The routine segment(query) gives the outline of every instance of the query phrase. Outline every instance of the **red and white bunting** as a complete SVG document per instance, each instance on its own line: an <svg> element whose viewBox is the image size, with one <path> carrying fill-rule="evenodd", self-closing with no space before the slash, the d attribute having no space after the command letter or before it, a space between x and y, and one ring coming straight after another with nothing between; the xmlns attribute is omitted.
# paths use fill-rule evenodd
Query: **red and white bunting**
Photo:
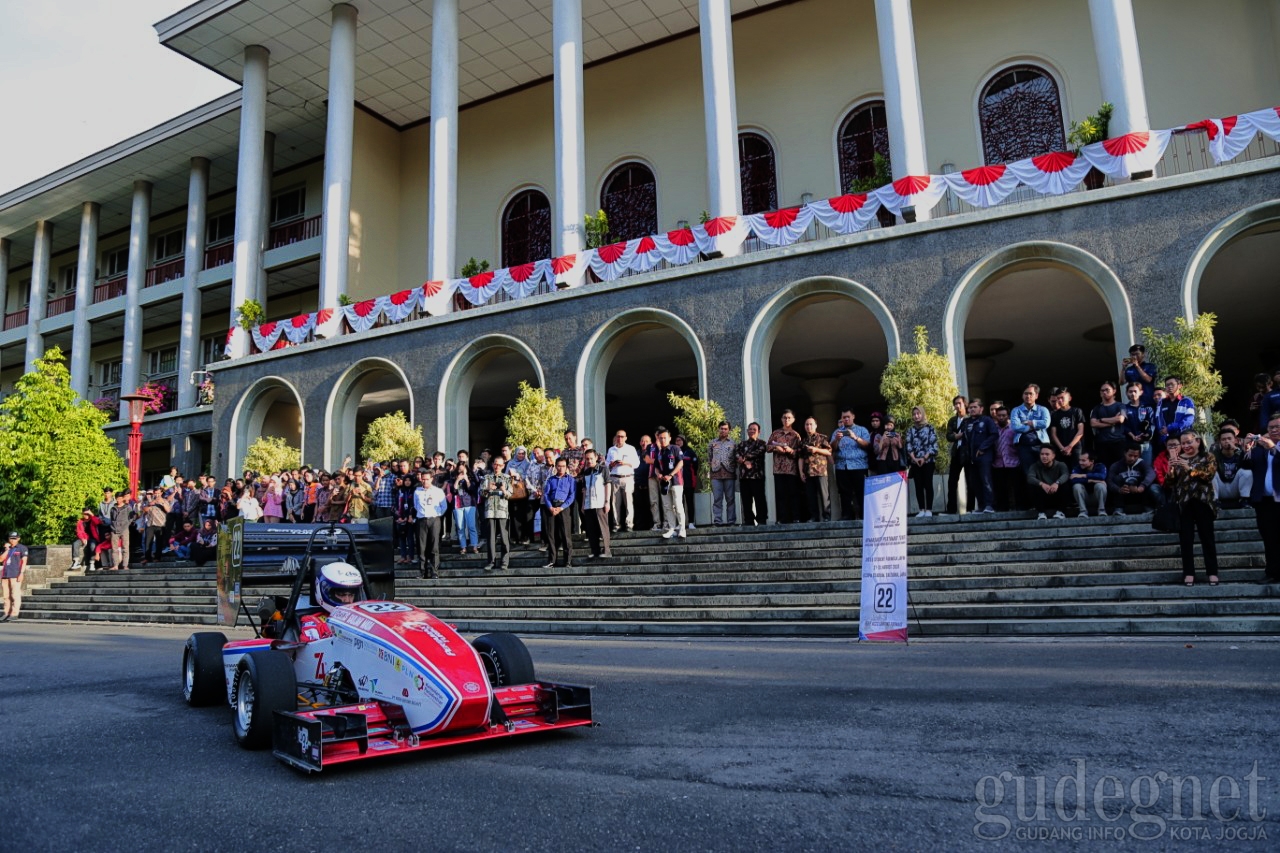
<svg viewBox="0 0 1280 853"><path fill-rule="evenodd" d="M235 350L235 341L241 336L245 334L244 330L238 326L234 326L229 329L226 337L224 347L224 358L232 358Z"/></svg>
<svg viewBox="0 0 1280 853"><path fill-rule="evenodd" d="M1103 173L1113 178L1127 179L1134 173L1152 171L1165 152L1171 137L1171 130L1134 132L1085 146L1081 150L1082 156Z"/></svg>
<svg viewBox="0 0 1280 853"><path fill-rule="evenodd" d="M922 212L931 210L946 195L947 183L928 174L919 176L907 176L875 191L873 195L877 197L884 208L896 215L900 215L903 209L910 207Z"/></svg>
<svg viewBox="0 0 1280 853"><path fill-rule="evenodd" d="M639 239L629 241L610 244L600 247L592 252L588 262L593 272L603 281L613 281L630 271L639 241Z"/></svg>
<svg viewBox="0 0 1280 853"><path fill-rule="evenodd" d="M810 204L800 207L793 207L771 212L753 214L745 217L748 226L753 234L764 243L773 246L787 246L801 239L813 221L815 214Z"/></svg>
<svg viewBox="0 0 1280 853"><path fill-rule="evenodd" d="M455 280L455 286L468 302L478 306L487 303L499 289L499 285L496 279L496 271L486 271L466 279L459 279Z"/></svg>
<svg viewBox="0 0 1280 853"><path fill-rule="evenodd" d="M632 270L638 272L646 272L653 269L664 260L661 252L658 248L654 237L646 236L634 241L635 249L631 265Z"/></svg>
<svg viewBox="0 0 1280 853"><path fill-rule="evenodd" d="M420 305L419 291L415 289L408 289L379 298L379 306L383 313L389 321L397 323L407 320Z"/></svg>
<svg viewBox="0 0 1280 853"><path fill-rule="evenodd" d="M259 351L264 352L271 350L280 339L283 330L280 323L272 321L255 326L252 330L252 337L255 345Z"/></svg>
<svg viewBox="0 0 1280 853"><path fill-rule="evenodd" d="M495 283L513 299L521 299L533 295L542 284L554 282L552 263L548 258L535 262L501 269L496 272Z"/></svg>
<svg viewBox="0 0 1280 853"><path fill-rule="evenodd" d="M340 308L324 308L315 313L315 337L319 339L335 337L341 334L344 314Z"/></svg>
<svg viewBox="0 0 1280 853"><path fill-rule="evenodd" d="M1018 177L1004 165L991 165L941 176L949 188L962 200L976 207L982 208L994 206L1003 202L1020 184Z"/></svg>
<svg viewBox="0 0 1280 853"><path fill-rule="evenodd" d="M296 316L283 323L283 334L290 344L296 345L305 342L315 329L316 321L316 313L310 313Z"/></svg>
<svg viewBox="0 0 1280 853"><path fill-rule="evenodd" d="M685 265L698 259L699 251L693 230L689 228L684 228L670 231L664 234L654 235L653 239L656 247L666 262L671 265Z"/></svg>
<svg viewBox="0 0 1280 853"><path fill-rule="evenodd" d="M579 253L566 255L551 260L551 269L556 284L571 288L579 286L585 277L589 262L590 250Z"/></svg>
<svg viewBox="0 0 1280 853"><path fill-rule="evenodd" d="M1016 176L1021 183L1044 195L1061 195L1073 191L1084 179L1092 167L1084 157L1070 152L1054 152L1007 164L1007 170Z"/></svg>
<svg viewBox="0 0 1280 853"><path fill-rule="evenodd" d="M373 327L381 314L377 299L369 299L342 306L341 310L348 324L355 332L363 332Z"/></svg>
<svg viewBox="0 0 1280 853"><path fill-rule="evenodd" d="M436 317L449 312L453 296L456 291L456 281L429 281L418 288L420 302L423 312Z"/></svg>
<svg viewBox="0 0 1280 853"><path fill-rule="evenodd" d="M748 235L748 228L744 218L736 216L721 216L710 220L691 229L700 252L709 255L716 254L732 256L737 254Z"/></svg>
<svg viewBox="0 0 1280 853"><path fill-rule="evenodd" d="M1248 120L1241 121L1238 115L1219 119L1208 119L1187 125L1184 130L1202 130L1208 138L1208 148L1216 163L1221 163L1234 159L1252 142L1256 135L1256 129Z"/></svg>
<svg viewBox="0 0 1280 853"><path fill-rule="evenodd" d="M1241 119L1246 119L1255 129L1274 141L1280 142L1280 107L1275 107L1253 112L1240 116Z"/></svg>
<svg viewBox="0 0 1280 853"><path fill-rule="evenodd" d="M867 194L848 194L810 203L808 207L812 209L815 217L821 224L840 234L850 234L865 229L875 217L880 207L879 199Z"/></svg>

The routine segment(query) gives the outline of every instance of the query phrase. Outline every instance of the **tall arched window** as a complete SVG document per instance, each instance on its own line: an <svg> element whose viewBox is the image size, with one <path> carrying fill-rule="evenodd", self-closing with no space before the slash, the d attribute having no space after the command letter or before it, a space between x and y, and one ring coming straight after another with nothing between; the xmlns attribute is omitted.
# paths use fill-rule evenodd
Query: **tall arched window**
<svg viewBox="0 0 1280 853"><path fill-rule="evenodd" d="M850 113L840 128L838 140L841 192L847 192L854 180L872 178L875 174L874 155L878 153L888 162L890 158L889 141L884 100L865 102Z"/></svg>
<svg viewBox="0 0 1280 853"><path fill-rule="evenodd" d="M753 132L744 132L739 134L739 149L742 213L747 214L775 210L778 206L778 199L775 158L772 146L764 136Z"/></svg>
<svg viewBox="0 0 1280 853"><path fill-rule="evenodd" d="M552 257L551 227L551 210L548 198L540 191L531 189L518 194L507 206L502 218L502 266L507 267L528 263Z"/></svg>
<svg viewBox="0 0 1280 853"><path fill-rule="evenodd" d="M989 164L1007 163L1050 152L1061 151L1066 145L1060 95L1056 81L1044 69L1029 65L1020 65L1003 70L991 79L981 93L978 108L985 162Z"/></svg>
<svg viewBox="0 0 1280 853"><path fill-rule="evenodd" d="M656 180L651 170L641 163L627 163L615 169L605 181L601 197L601 207L607 215L610 231L610 240L618 242L655 234L658 228L656 189Z"/></svg>

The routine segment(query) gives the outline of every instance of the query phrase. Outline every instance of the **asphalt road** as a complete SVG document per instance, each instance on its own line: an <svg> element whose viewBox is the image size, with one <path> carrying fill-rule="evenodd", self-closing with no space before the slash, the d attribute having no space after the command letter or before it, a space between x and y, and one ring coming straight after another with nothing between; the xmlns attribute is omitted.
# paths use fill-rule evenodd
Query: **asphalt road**
<svg viewBox="0 0 1280 853"><path fill-rule="evenodd" d="M594 685L599 728L366 763L307 776L233 743L226 709L187 709L177 683L184 629L90 627L20 622L0 626L0 850L143 850L696 851L1091 849L1280 849L1280 642L1270 641L929 641L896 648L829 641L530 639L540 677ZM1172 821L1173 784L1160 774L1181 778L1183 821Z"/></svg>

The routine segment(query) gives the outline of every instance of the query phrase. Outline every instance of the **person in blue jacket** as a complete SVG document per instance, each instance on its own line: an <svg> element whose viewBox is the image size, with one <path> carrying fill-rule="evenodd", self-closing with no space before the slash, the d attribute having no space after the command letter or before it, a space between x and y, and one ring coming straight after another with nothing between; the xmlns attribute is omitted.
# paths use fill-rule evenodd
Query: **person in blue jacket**
<svg viewBox="0 0 1280 853"><path fill-rule="evenodd" d="M993 418L983 413L984 406L981 398L970 398L968 409L968 417L963 421L964 441L967 448L969 461L966 472L966 481L978 488L977 502L983 513L994 513L993 465L1000 430Z"/></svg>
<svg viewBox="0 0 1280 853"><path fill-rule="evenodd" d="M1092 493L1097 503L1099 516L1107 516L1106 503L1108 488L1108 470L1106 465L1095 460L1092 451L1082 450L1077 464L1073 469L1069 480L1077 505L1079 517L1088 516L1088 494Z"/></svg>
<svg viewBox="0 0 1280 853"><path fill-rule="evenodd" d="M1050 423L1050 414L1046 408L1037 404L1040 387L1035 384L1028 384L1022 395L1023 403L1010 411L1010 425L1016 435L1015 441L1021 469L1025 475L1038 460L1039 450L1042 445L1050 443L1047 430Z"/></svg>

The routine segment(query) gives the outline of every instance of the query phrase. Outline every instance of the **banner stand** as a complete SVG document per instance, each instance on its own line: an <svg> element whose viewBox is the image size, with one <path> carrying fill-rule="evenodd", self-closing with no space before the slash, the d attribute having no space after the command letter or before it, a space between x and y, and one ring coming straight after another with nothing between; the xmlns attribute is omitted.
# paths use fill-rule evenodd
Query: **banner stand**
<svg viewBox="0 0 1280 853"><path fill-rule="evenodd" d="M861 589L859 615L859 640L906 643L908 639L907 548L907 471L867 477L865 491L862 554Z"/></svg>

